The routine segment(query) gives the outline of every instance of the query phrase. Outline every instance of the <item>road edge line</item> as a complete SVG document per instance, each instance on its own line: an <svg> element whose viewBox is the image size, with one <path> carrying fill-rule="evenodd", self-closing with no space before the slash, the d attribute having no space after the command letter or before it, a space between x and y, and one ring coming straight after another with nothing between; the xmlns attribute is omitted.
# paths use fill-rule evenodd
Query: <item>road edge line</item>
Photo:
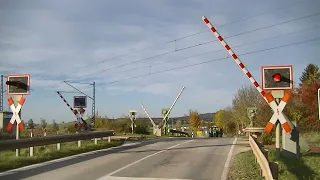
<svg viewBox="0 0 320 180"><path fill-rule="evenodd" d="M228 154L227 159L225 163L223 171L221 176L221 180L227 180L227 177L228 173L231 160L231 159L233 152L234 146L236 145L237 139L236 137L235 140L233 142Z"/></svg>

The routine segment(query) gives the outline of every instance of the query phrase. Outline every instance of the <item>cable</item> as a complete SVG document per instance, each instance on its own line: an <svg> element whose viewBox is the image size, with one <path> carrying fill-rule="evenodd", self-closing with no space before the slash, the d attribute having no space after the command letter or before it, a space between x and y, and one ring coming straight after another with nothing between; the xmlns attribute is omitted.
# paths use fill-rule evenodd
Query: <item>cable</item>
<svg viewBox="0 0 320 180"><path fill-rule="evenodd" d="M111 58L109 58L105 60L97 62L98 64L102 63L122 57L138 52L158 46L163 45L174 42L190 37L203 33L208 31L210 31L206 29L195 33L183 36L179 38L174 39L163 43L161 43L143 48L129 53L124 54ZM236 23L246 21L250 19L254 18L267 14L271 12L277 11L283 9L285 9L291 6L309 1L310 0L301 0L303 1L299 1L290 5L281 6L281 7L270 10L257 15L251 16L235 21L230 22L216 27L222 27L230 25ZM93 64L90 64L88 65L82 67L86 67L91 65Z"/></svg>
<svg viewBox="0 0 320 180"><path fill-rule="evenodd" d="M104 69L100 71L85 75L88 76L103 72L108 71L119 68L129 65L133 64L147 60L166 55L179 51L181 51L192 48L208 44L214 42L219 41L217 40L213 40L202 43L201 43L183 48L171 51L153 56L146 58L134 61L128 62L130 63L125 63L117 66L111 67L113 68ZM266 29L280 25L281 25L295 21L301 20L302 19L309 18L315 16L320 15L320 12L317 13L308 15L301 17L296 18L282 22L266 26L251 30L239 33L234 35L224 37L226 39L242 35L250 33L257 31ZM71 79L73 80L79 79L82 77L78 77L78 78Z"/></svg>
<svg viewBox="0 0 320 180"><path fill-rule="evenodd" d="M212 40L210 41L209 41L201 43L183 48L171 51L146 58L135 61L130 61L132 62L122 64L111 68L102 70L103 71L95 72L88 75L91 75L97 73L111 70L123 67L129 65L133 64L147 60L162 56L170 54L175 52L184 50L200 46L208 44L214 42L218 41L216 40ZM312 14L301 17L296 18L282 22L255 29L247 31L233 35L225 37L225 39L234 37L246 34L257 31L273 27L278 26L276 25L281 25L295 21L316 16L320 14L320 12L318 12L313 14ZM55 86L62 83L63 82L61 82L47 87L49 87L55 88L52 86ZM79 78L68 79L71 80L75 80L80 78L82 77L77 77Z"/></svg>
<svg viewBox="0 0 320 180"><path fill-rule="evenodd" d="M183 66L175 68L168 69L151 73L141 75L137 76L130 77L118 80L109 82L102 84L96 86L104 86L110 84L112 84L128 80L135 79L152 75L166 72L176 70L182 69L199 65L210 63L212 62L224 60L230 58L229 55L228 57L220 58L206 61ZM250 52L241 54L239 54L239 56L243 56L253 54L271 50L283 48L287 47L301 44L320 40L320 37L312 39L311 39L304 41L297 42L279 46L273 47L255 51Z"/></svg>
<svg viewBox="0 0 320 180"><path fill-rule="evenodd" d="M96 63L97 64L99 64L122 57L146 50L151 48L154 47L167 44L191 37L208 31L210 30L206 29L198 32L183 36L179 38L174 39L163 43L161 43L154 45L148 46L144 48L127 53L123 54L97 62ZM313 0L303 0L287 5L287 4L283 6L273 9L269 10L259 14L243 18L239 20L232 21L228 23L220 25L215 26L217 27L222 27L237 23L246 21L263 15L268 14L272 12L277 11L288 8L292 6L294 6L298 4L307 2ZM78 68L84 68L90 66L95 63L91 63L92 64L85 65L81 67L78 67L72 70L69 71L72 72L75 70L78 70Z"/></svg>
<svg viewBox="0 0 320 180"><path fill-rule="evenodd" d="M214 53L215 52L225 51L224 49L220 49L218 50L210 51L203 53L198 54L190 56L189 56L175 60L173 60L157 63L152 65L148 65L140 67L129 69L121 71L116 72L116 73L120 73L130 71L139 70L137 69L151 68L151 67L165 64L179 61L192 58L195 57L201 56ZM266 38L251 42L233 46L235 48L249 45L261 42L268 40L279 38L286 36L287 36L299 33L310 30L312 30L320 28L320 26L316 26L310 28L304 29L297 31L285 34L283 34L269 38ZM89 76L95 74L103 72L101 70L100 72L92 73L85 76Z"/></svg>

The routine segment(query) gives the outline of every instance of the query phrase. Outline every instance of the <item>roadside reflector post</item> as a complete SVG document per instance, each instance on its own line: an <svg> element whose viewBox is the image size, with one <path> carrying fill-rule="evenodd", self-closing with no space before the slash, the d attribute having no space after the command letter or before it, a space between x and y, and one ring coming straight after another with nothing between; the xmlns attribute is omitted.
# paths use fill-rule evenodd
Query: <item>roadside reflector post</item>
<svg viewBox="0 0 320 180"><path fill-rule="evenodd" d="M57 143L57 151L60 151L61 149L61 144L59 143ZM57 131L57 135L59 135L59 131Z"/></svg>
<svg viewBox="0 0 320 180"><path fill-rule="evenodd" d="M34 147L29 147L29 157L33 157L33 155ZM30 136L32 139L33 135L33 131L31 128Z"/></svg>

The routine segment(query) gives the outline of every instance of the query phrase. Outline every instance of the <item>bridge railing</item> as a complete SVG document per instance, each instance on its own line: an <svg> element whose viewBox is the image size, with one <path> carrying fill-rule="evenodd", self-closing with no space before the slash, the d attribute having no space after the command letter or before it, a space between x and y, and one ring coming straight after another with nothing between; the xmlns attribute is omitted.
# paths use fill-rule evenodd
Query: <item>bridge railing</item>
<svg viewBox="0 0 320 180"><path fill-rule="evenodd" d="M278 178L278 167L276 163L272 162L269 161L268 156L268 151L263 148L262 144L260 144L257 140L255 136L249 135L249 143L253 152L253 153L255 156L256 161L259 165L260 169L260 175L264 177L265 177L266 180L277 180Z"/></svg>
<svg viewBox="0 0 320 180"><path fill-rule="evenodd" d="M93 139L95 140L95 144L97 144L97 139L100 138L108 137L108 141L110 142L111 141L111 137L114 136L114 132L111 130L107 131L97 132L88 132L75 134L61 135L52 136L36 138L29 138L14 140L8 140L0 141L0 151L12 150L17 149L26 148L30 148L29 153L30 151L30 156L33 156L33 147L36 146L40 146L53 144L57 144L57 150L60 150L60 143L78 141L78 147L82 146L81 145L81 140L88 140Z"/></svg>

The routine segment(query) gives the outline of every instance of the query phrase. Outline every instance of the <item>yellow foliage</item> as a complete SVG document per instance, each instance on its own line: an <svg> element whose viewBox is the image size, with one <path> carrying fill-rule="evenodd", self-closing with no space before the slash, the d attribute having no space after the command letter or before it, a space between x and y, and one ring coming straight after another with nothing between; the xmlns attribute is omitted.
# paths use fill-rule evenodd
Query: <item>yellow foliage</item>
<svg viewBox="0 0 320 180"><path fill-rule="evenodd" d="M196 129L200 127L199 126L201 125L200 117L200 114L195 110L189 110L189 122L190 126L192 129Z"/></svg>

